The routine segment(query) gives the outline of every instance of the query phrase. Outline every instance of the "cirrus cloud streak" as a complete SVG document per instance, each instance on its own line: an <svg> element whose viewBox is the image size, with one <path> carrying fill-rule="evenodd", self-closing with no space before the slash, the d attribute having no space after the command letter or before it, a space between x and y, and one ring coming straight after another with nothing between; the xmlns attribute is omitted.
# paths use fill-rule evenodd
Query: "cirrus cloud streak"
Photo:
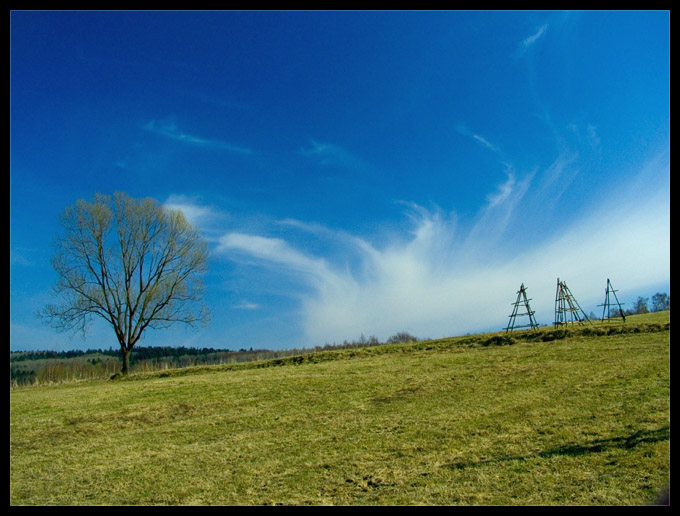
<svg viewBox="0 0 680 516"><path fill-rule="evenodd" d="M257 265L275 269L296 279L300 288L301 323L308 345L339 341L362 333L383 339L404 329L421 337L439 337L503 328L521 282L528 287L539 324L551 324L556 278L564 279L586 310L592 310L601 302L607 278L611 278L620 291L630 291L669 281L670 257L669 196L662 189L642 199L620 196L585 214L555 234L545 233L536 241L533 235L505 231L527 206L539 202L528 194L533 175L528 175L519 182L510 174L470 229L462 235L455 218L437 209L426 209L411 203L407 212L409 225L398 237L378 248L365 239L314 224L286 221L286 227L298 229L301 234L293 243L283 239L233 232L222 235L215 253L235 260L238 255L249 257ZM304 233L318 239L325 239L343 248L342 257L352 255L353 268L344 260L334 261L333 255L319 257L306 250Z"/></svg>

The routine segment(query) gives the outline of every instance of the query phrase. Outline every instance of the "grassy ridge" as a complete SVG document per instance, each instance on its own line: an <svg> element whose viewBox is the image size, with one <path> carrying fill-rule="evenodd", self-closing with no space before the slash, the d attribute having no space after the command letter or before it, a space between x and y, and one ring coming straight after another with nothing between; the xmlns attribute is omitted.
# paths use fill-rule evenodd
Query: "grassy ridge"
<svg viewBox="0 0 680 516"><path fill-rule="evenodd" d="M425 351L460 351L472 348L511 345L521 342L546 342L580 336L592 337L670 331L670 312L658 312L628 317L628 325L617 322L570 325L558 328L543 327L538 330L529 330L510 332L499 332L403 343L387 344L326 351L312 351L281 357L237 363L223 364L215 366L200 366L159 371L150 371L117 378L121 380L143 380L159 377L167 377L203 374L207 372L230 371L257 368L264 368L360 358L379 355Z"/></svg>
<svg viewBox="0 0 680 516"><path fill-rule="evenodd" d="M550 329L512 334L510 342L503 333L318 353L259 363L218 366L136 375L122 381L97 381L22 389L10 392L10 504L398 504L642 504L652 501L668 482L670 467L670 346L669 313L631 317L625 325L576 327L559 334Z"/></svg>

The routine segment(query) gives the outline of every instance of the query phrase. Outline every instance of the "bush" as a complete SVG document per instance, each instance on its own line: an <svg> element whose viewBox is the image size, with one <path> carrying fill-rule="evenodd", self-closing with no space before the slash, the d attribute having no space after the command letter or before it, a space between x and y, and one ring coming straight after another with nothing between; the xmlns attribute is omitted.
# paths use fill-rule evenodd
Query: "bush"
<svg viewBox="0 0 680 516"><path fill-rule="evenodd" d="M387 339L387 343L396 343L417 342L418 338L406 332L399 332L392 336Z"/></svg>

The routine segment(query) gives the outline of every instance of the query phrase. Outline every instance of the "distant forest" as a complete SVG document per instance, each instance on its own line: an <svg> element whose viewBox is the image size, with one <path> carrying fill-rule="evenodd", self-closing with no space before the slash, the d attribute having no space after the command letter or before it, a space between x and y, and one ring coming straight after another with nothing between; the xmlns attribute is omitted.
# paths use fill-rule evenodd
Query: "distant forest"
<svg viewBox="0 0 680 516"><path fill-rule="evenodd" d="M116 357L120 357L120 350L111 348L107 350L98 349L59 351L32 351L10 352L10 362L17 362L29 360L52 359L67 359L92 355L98 355ZM138 347L133 350L132 355L136 361L165 357L195 356L199 356L217 353L232 353L227 349L174 347L165 346L163 347Z"/></svg>

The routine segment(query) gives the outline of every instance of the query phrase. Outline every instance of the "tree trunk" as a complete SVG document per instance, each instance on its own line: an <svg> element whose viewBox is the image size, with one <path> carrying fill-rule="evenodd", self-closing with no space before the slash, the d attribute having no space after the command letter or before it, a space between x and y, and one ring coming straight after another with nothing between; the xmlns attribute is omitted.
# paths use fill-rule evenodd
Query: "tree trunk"
<svg viewBox="0 0 680 516"><path fill-rule="evenodd" d="M125 347L121 345L122 365L121 374L128 374L129 370L129 361L130 351L125 348Z"/></svg>

